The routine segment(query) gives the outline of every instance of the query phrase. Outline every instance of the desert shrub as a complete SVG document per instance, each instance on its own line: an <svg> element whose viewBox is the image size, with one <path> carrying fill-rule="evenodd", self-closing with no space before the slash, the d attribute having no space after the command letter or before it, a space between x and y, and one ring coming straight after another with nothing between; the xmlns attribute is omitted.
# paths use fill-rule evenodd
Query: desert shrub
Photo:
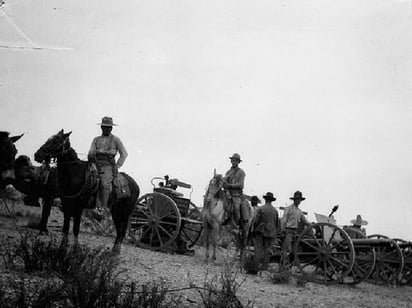
<svg viewBox="0 0 412 308"><path fill-rule="evenodd" d="M262 268L261 263L256 261L252 254L247 254L249 255L246 255L242 264L243 268L245 269L246 273L256 275Z"/></svg>
<svg viewBox="0 0 412 308"><path fill-rule="evenodd" d="M1 253L0 254L3 261L3 265L8 269L15 269L16 265L16 249L15 244L13 244L9 241L3 239L0 245L1 249ZM2 307L1 304L0 307Z"/></svg>
<svg viewBox="0 0 412 308"><path fill-rule="evenodd" d="M278 268L272 268L269 270L270 276L271 281L275 284L288 284L291 280L292 274L290 270L291 269L280 267Z"/></svg>
<svg viewBox="0 0 412 308"><path fill-rule="evenodd" d="M220 276L214 276L211 278L208 277L208 273L206 273L203 287L199 288L192 283L190 283L192 287L197 289L202 300L202 303L205 308L237 308L244 307L237 297L237 292L244 280L242 282L238 282L239 268L234 268L229 262L225 262ZM252 306L251 301L246 306Z"/></svg>
<svg viewBox="0 0 412 308"><path fill-rule="evenodd" d="M21 308L25 307L42 308L56 307L56 303L63 303L64 299L61 292L59 284L54 281L38 279L29 279L21 275L18 279L9 279L6 293L6 288L3 284L0 288L0 307L9 308Z"/></svg>
<svg viewBox="0 0 412 308"><path fill-rule="evenodd" d="M121 307L128 308L136 307L159 308L164 308L168 307L172 308L176 307L182 307L183 303L181 296L168 296L169 292L169 287L164 279L160 279L160 280L149 282L143 285L138 288L136 283L134 282L128 286L124 291L124 295L121 303Z"/></svg>
<svg viewBox="0 0 412 308"><path fill-rule="evenodd" d="M66 263L64 261L71 258L70 252L66 247L62 246L58 243L57 239L52 237L49 241L45 241L29 233L21 236L20 242L15 251L15 255L23 262L25 272L29 273L31 272L47 270L63 270L59 267Z"/></svg>

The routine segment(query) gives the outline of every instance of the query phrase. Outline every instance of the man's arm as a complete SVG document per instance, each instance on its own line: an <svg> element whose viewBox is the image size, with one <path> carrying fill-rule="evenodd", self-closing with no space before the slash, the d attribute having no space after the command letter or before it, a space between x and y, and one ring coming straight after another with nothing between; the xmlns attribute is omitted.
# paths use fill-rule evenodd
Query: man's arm
<svg viewBox="0 0 412 308"><path fill-rule="evenodd" d="M117 148L119 152L119 158L116 164L116 167L119 168L123 165L128 155L126 149L123 144L119 138L117 138Z"/></svg>

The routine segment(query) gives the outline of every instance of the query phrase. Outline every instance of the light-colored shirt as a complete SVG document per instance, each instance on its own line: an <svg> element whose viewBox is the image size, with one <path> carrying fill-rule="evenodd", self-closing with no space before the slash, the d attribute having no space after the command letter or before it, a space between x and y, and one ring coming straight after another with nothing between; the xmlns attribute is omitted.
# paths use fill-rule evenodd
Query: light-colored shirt
<svg viewBox="0 0 412 308"><path fill-rule="evenodd" d="M105 154L110 156L115 157L117 153L119 153L119 157L116 163L117 168L120 168L124 164L126 157L127 159L128 154L124 146L119 137L112 134L108 136L99 136L94 138L91 145L88 155L89 158L95 159L97 155L101 154Z"/></svg>
<svg viewBox="0 0 412 308"><path fill-rule="evenodd" d="M285 208L283 215L281 219L281 226L282 230L285 230L285 228L290 228L297 229L300 222L302 222L306 225L310 224L305 217L301 210L293 204L291 204Z"/></svg>
<svg viewBox="0 0 412 308"><path fill-rule="evenodd" d="M225 181L229 184L235 185L232 187L228 189L230 190L237 190L242 191L244 187L245 172L240 168L238 167L231 167L226 173L223 179Z"/></svg>

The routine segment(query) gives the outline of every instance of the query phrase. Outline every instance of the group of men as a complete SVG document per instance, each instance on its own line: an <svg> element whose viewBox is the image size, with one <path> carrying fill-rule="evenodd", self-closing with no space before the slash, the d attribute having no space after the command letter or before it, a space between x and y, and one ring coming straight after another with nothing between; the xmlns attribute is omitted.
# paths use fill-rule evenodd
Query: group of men
<svg viewBox="0 0 412 308"><path fill-rule="evenodd" d="M257 211L255 217L252 228L255 246L255 253L259 262L268 263L268 251L278 236L280 231L284 233L284 239L282 244L283 250L288 255L291 251L291 244L296 234L299 223L309 224L302 212L298 207L301 201L306 200L298 190L290 199L294 202L285 209L282 219L280 221L278 213L272 203L276 199L270 191L263 196L265 203L262 207L256 207L260 200L255 195L251 200ZM119 168L123 165L128 154L125 147L119 138L111 133L114 125L112 118L107 116L102 118L100 125L102 134L93 139L88 155L88 159L92 164L93 168L98 170L100 177L100 187L98 197L98 208L104 209L108 209L108 201L112 188L112 182L117 173ZM231 163L231 167L226 173L223 179L223 187L226 191L231 199L233 220L235 228L239 228L242 222L241 208L244 185L245 173L239 166L242 161L239 153L235 153L230 157ZM119 158L115 162L115 156L119 153Z"/></svg>
<svg viewBox="0 0 412 308"><path fill-rule="evenodd" d="M265 266L269 261L269 253L277 238L281 238L282 255L284 260L289 260L289 256L292 250L292 244L301 223L307 226L311 224L299 208L300 203L305 199L300 191L296 191L290 199L294 202L285 208L282 218L280 220L278 212L272 204L276 199L271 191L262 196L265 202L262 206L258 206L260 199L256 196L251 197L251 203L255 213L251 228L255 249L255 260ZM119 138L111 133L114 125L113 119L107 116L102 118L100 125L102 134L93 139L88 155L88 159L92 164L93 168L97 169L100 175L100 187L98 197L98 208L108 209L108 201L112 188L112 182L117 173L119 168L123 165L128 154L125 147ZM245 176L245 172L238 166L242 161L239 153L235 153L230 157L231 167L225 174L223 181L223 187L231 200L232 207L231 211L235 229L240 227L242 223L242 215L241 210ZM119 153L119 158L115 162L115 156ZM356 220L361 220L360 215Z"/></svg>

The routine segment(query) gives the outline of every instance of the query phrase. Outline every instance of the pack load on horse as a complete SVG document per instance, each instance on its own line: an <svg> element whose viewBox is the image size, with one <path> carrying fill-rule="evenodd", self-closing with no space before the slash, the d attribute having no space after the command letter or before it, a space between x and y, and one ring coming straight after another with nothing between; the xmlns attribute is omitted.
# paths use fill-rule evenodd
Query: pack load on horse
<svg viewBox="0 0 412 308"><path fill-rule="evenodd" d="M19 139L24 135L9 137L9 132L0 131L0 188L3 189L7 186L13 184L15 179L15 170L14 172L15 157L17 153L17 150L14 144Z"/></svg>
<svg viewBox="0 0 412 308"><path fill-rule="evenodd" d="M201 215L203 221L206 243L206 262L209 258L209 248L211 243L213 251L212 258L216 261L216 252L217 244L220 233L221 227L225 226L229 227L232 231L237 229L236 228L233 217L233 204L231 198L223 188L224 182L221 174L217 174L215 169L213 178L210 180L204 199L204 203ZM252 218L252 209L250 204L246 197L242 194L240 197L241 202L240 207L239 219L240 225L239 232L234 232L237 247L240 251L240 255L242 259L248 236L248 234Z"/></svg>
<svg viewBox="0 0 412 308"><path fill-rule="evenodd" d="M62 208L64 216L63 231L63 243L67 243L70 222L70 218L73 217L73 231L75 244L77 244L81 218L84 209L90 207L94 207L96 195L97 177L95 170L91 167L89 162L80 160L77 155L76 151L71 147L69 137L72 132L64 133L63 129L48 139L39 149L34 156L37 162L42 163L43 161L55 158L57 163L58 187L59 194L62 201ZM133 179L125 173L119 173L123 183L127 182L127 186L131 195L125 196L116 194L117 190L115 188L110 195L108 202L116 229L116 239L112 251L116 253L120 253L121 245L125 237L129 218L140 192L139 187Z"/></svg>
<svg viewBox="0 0 412 308"><path fill-rule="evenodd" d="M34 166L28 156L24 155L20 155L15 162L15 174L16 178L14 187L25 195L23 200L26 205L35 206L40 206L39 201L40 197L43 205L42 210L42 216L40 222L37 227L42 233L48 233L47 224L51 209L54 199L58 198L58 187L57 170L55 167L51 167L48 161L43 162L41 166Z"/></svg>

